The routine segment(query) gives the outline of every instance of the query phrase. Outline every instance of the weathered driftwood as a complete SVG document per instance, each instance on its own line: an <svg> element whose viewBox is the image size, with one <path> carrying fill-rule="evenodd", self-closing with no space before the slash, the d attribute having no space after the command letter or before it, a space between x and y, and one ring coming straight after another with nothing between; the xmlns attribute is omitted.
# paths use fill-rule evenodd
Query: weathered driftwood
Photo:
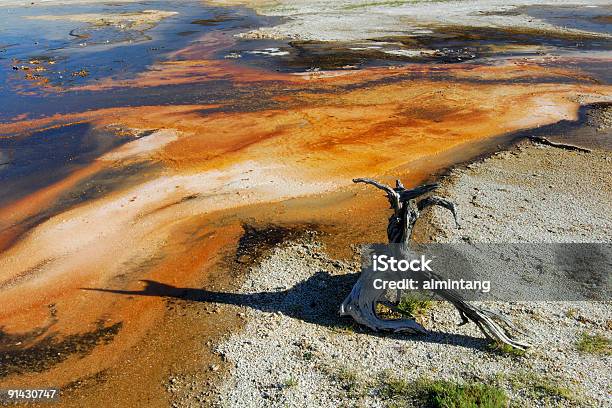
<svg viewBox="0 0 612 408"><path fill-rule="evenodd" d="M370 179L359 178L352 180L356 183L366 183L385 191L388 199L394 212L389 219L387 231L389 243L399 244L400 251L407 255L409 251L413 228L423 209L430 206L441 206L451 211L458 226L455 204L442 198L434 196L418 199L423 195L432 191L436 188L438 184L429 184L410 190L406 189L398 179L395 188L382 184ZM364 271L348 296L342 304L340 310L341 315L351 316L356 321L376 331L381 330L387 330L397 332L426 333L425 329L413 319L381 319L376 312L377 304L381 303L389 306L387 291L364 290L366 284L371 284L373 277L365 275L374 271L370 271ZM518 331L516 327L506 318L494 312L482 309L466 302L458 293L452 290L436 290L435 294L452 303L457 309L462 320L461 325L471 321L475 323L487 338L497 343L505 344L518 349L525 349L529 347L528 343L518 341L511 335L511 331ZM430 272L423 272L418 279L440 279L437 275ZM397 290L395 302L399 302L401 294Z"/></svg>
<svg viewBox="0 0 612 408"><path fill-rule="evenodd" d="M539 136L530 136L529 139L535 142L553 147L572 151L576 151L586 153L590 153L593 151L589 149L571 144L561 143L552 141L545 137Z"/></svg>

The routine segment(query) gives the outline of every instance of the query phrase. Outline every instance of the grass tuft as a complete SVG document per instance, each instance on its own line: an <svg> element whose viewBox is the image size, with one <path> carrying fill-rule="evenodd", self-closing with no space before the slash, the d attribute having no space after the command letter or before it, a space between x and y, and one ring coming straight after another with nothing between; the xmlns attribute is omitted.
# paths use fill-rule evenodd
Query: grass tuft
<svg viewBox="0 0 612 408"><path fill-rule="evenodd" d="M337 372L336 377L337 381L341 384L344 390L350 393L354 393L359 390L360 385L358 377L355 371L353 371L347 368L342 368Z"/></svg>
<svg viewBox="0 0 612 408"><path fill-rule="evenodd" d="M299 384L297 379L293 377L290 377L284 381L284 386L287 388L291 388L295 387Z"/></svg>
<svg viewBox="0 0 612 408"><path fill-rule="evenodd" d="M578 311L574 308L570 308L566 310L565 315L568 318L574 319L577 317L578 313Z"/></svg>
<svg viewBox="0 0 612 408"><path fill-rule="evenodd" d="M309 361L313 360L314 359L314 355L313 352L309 351L305 351L302 356L304 360Z"/></svg>
<svg viewBox="0 0 612 408"><path fill-rule="evenodd" d="M612 341L606 337L598 334L590 335L587 332L583 332L579 338L576 344L578 351L585 353L600 355L612 355Z"/></svg>
<svg viewBox="0 0 612 408"><path fill-rule="evenodd" d="M410 406L417 402L419 406L424 406L436 408L502 408L508 405L508 397L503 389L482 383L475 382L463 383L441 380L434 380L422 379L412 382L382 374L379 396L391 402L390 406L400 407L405 406Z"/></svg>
<svg viewBox="0 0 612 408"><path fill-rule="evenodd" d="M360 378L356 371L346 367L328 366L319 367L323 373L338 384L346 394L347 399L359 399L366 395L368 388L368 381Z"/></svg>
<svg viewBox="0 0 612 408"><path fill-rule="evenodd" d="M421 294L417 292L412 292L404 296L403 296L397 307L399 311L407 316L412 317L419 317L425 314L425 312L433 306L433 301L425 295Z"/></svg>
<svg viewBox="0 0 612 408"><path fill-rule="evenodd" d="M489 348L494 351L503 355L522 357L526 355L526 351L521 349L515 348L507 344L503 343L494 342L489 344Z"/></svg>
<svg viewBox="0 0 612 408"><path fill-rule="evenodd" d="M380 382L381 382L380 393L381 397L388 399L394 399L398 397L414 397L414 390L410 383L403 379L390 376L389 372L385 371L382 376Z"/></svg>
<svg viewBox="0 0 612 408"><path fill-rule="evenodd" d="M580 399L573 391L566 387L557 379L541 376L534 373L525 372L523 373L518 373L509 378L510 384L513 390L520 391L529 398L540 402L547 406L551 404L557 404L562 400L577 403Z"/></svg>
<svg viewBox="0 0 612 408"><path fill-rule="evenodd" d="M508 402L508 398L504 390L485 384L476 382L463 384L446 381L432 381L422 385L426 398L426 403L432 407L449 408L469 408L473 407L492 408L497 408L506 407Z"/></svg>

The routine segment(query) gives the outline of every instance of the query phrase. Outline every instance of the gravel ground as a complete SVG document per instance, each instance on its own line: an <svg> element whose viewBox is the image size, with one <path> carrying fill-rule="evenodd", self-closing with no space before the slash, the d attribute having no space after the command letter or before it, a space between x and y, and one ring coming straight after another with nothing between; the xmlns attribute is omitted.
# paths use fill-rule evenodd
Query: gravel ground
<svg viewBox="0 0 612 408"><path fill-rule="evenodd" d="M455 229L451 217L435 208L432 215L423 225L433 225L428 231L421 231L421 235L425 235L432 240L443 242L461 242L467 240L478 242L610 242L612 238L612 171L612 152L597 150L586 153L524 142L512 150L501 152L481 162L468 165L466 169L455 170L442 184L442 188L436 193L454 200L460 210L462 229Z"/></svg>
<svg viewBox="0 0 612 408"><path fill-rule="evenodd" d="M246 296L230 307L246 318L245 328L218 345L218 352L232 366L220 389L216 405L230 407L290 406L295 407L388 406L397 401L389 400L383 392L385 378L399 378L409 381L421 378L483 382L503 388L517 406L610 406L611 357L581 353L575 349L579 336L585 332L608 336L612 327L612 315L609 302L528 302L491 303L486 306L509 316L529 333L534 347L522 356L491 351L475 325L457 326L459 318L450 305L438 303L422 317L422 323L431 331L426 337L390 334L376 335L337 316L337 308L357 278L358 264L330 260L314 233L310 237L280 245L251 272L241 291ZM610 241L611 221L609 154L604 152L581 153L529 143L456 171L443 181L441 193L455 200L461 210L462 229L456 231L445 211L432 211L427 217L434 226L419 233L436 241L463 241L466 236L481 241L526 241L563 242ZM409 405L419 403L401 400Z"/></svg>
<svg viewBox="0 0 612 408"><path fill-rule="evenodd" d="M220 391L219 406L237 407L284 406L302 407L371 406L387 406L390 402L380 396L380 379L392 375L409 381L425 377L434 379L470 380L499 384L520 404L536 406L552 403L569 406L602 406L609 404L610 358L579 354L575 348L576 337L583 331L603 332L610 321L609 304L570 303L528 303L496 304L489 307L503 311L533 333L532 340L537 346L524 357L503 355L490 351L478 330L472 325L457 327L459 319L452 307L440 303L424 319L424 324L432 331L428 336L379 335L354 327L334 314L343 294L348 293L354 269L328 259L313 241L287 244L279 248L255 270L243 289L244 293L268 293L254 297L237 313L244 313L248 322L243 331L234 335L218 347L218 352L233 366ZM554 399L529 398L529 385L510 386L518 378L526 378L528 373L570 389L575 396L573 401Z"/></svg>
<svg viewBox="0 0 612 408"><path fill-rule="evenodd" d="M471 27L493 27L517 29L535 29L556 32L581 32L582 30L569 28L563 23L556 25L547 20L531 16L521 11L515 13L514 8L532 5L586 7L609 7L608 0L557 0L553 2L549 0L493 0L459 1L437 1L431 0L401 1L342 0L333 2L325 1L300 1L290 0L268 1L228 0L213 0L217 4L234 4L239 3L253 7L262 15L286 17L285 22L273 27L263 27L244 34L245 38L260 38L335 41L352 41L402 35L417 35L424 34L423 30L438 25L452 25Z"/></svg>

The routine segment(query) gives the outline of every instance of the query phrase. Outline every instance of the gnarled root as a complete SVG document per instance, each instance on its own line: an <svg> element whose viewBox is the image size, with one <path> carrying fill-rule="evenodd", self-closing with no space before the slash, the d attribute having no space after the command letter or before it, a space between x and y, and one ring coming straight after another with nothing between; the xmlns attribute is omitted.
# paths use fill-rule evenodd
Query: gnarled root
<svg viewBox="0 0 612 408"><path fill-rule="evenodd" d="M420 211L430 206L439 206L449 209L452 213L458 226L456 207L452 202L439 197L431 196L418 200L419 197L434 190L438 184L425 185L408 191L398 179L395 188L385 185L371 179L360 178L352 180L356 183L366 183L384 191L394 212L389 219L387 231L389 243L402 245L403 250L408 250L414 226L420 215ZM381 319L376 312L376 305L384 300L385 291L365 290L366 285L371 285L372 274L364 271L348 296L340 306L340 314L350 316L356 321L376 331L383 330L398 332L425 333L425 329L413 320L409 319L399 319L391 320ZM457 309L462 319L462 324L473 321L487 338L499 344L505 344L514 348L523 350L531 346L527 343L516 340L512 335L513 331L520 332L508 319L494 312L479 308L463 300L458 293L448 290L438 290L434 293L453 304ZM423 278L439 278L431 274Z"/></svg>
<svg viewBox="0 0 612 408"><path fill-rule="evenodd" d="M375 331L382 331L405 332L416 334L425 334L426 330L422 326L412 319L382 319L378 317L376 310L377 304L383 300L384 292L377 292L369 291L366 293L362 293L365 281L360 279L354 286L349 296L345 299L340 308L340 315L345 316L350 316L358 323L366 326Z"/></svg>

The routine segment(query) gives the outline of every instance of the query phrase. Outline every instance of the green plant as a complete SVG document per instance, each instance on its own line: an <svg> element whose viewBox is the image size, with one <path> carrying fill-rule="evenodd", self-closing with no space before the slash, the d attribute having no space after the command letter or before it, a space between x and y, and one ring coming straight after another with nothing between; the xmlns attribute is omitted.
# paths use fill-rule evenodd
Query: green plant
<svg viewBox="0 0 612 408"><path fill-rule="evenodd" d="M438 408L499 408L506 407L508 403L508 397L503 389L498 387L476 382L461 383L444 380L437 380L421 379L411 382L385 375L381 379L380 396L390 401L389 406L397 407L411 405L409 401L416 400L423 406Z"/></svg>
<svg viewBox="0 0 612 408"><path fill-rule="evenodd" d="M339 334L354 334L355 332L355 327L351 324L344 324L342 325L333 326L329 329L333 332Z"/></svg>
<svg viewBox="0 0 612 408"><path fill-rule="evenodd" d="M494 342L489 344L490 349L503 355L508 355L520 357L525 356L526 352L525 350L518 349L511 346L503 343Z"/></svg>
<svg viewBox="0 0 612 408"><path fill-rule="evenodd" d="M347 392L352 392L356 391L359 387L359 383L357 374L353 371L347 368L341 368L336 375L337 380Z"/></svg>
<svg viewBox="0 0 612 408"><path fill-rule="evenodd" d="M503 389L482 383L473 382L467 383L461 383L442 380L432 381L422 380L419 385L419 392L427 406L443 408L474 408L478 407L487 408L499 408L506 407L508 402L508 397Z"/></svg>
<svg viewBox="0 0 612 408"><path fill-rule="evenodd" d="M290 377L284 381L284 385L286 388L290 388L295 387L299 384L297 379L294 378L294 377Z"/></svg>
<svg viewBox="0 0 612 408"><path fill-rule="evenodd" d="M586 332L583 332L579 338L576 344L578 351L585 353L601 355L608 355L612 354L612 341L606 337L598 334L590 335Z"/></svg>
<svg viewBox="0 0 612 408"><path fill-rule="evenodd" d="M577 310L573 308L570 308L566 310L565 315L568 318L572 318L572 319L576 317L578 313L578 311Z"/></svg>
<svg viewBox="0 0 612 408"><path fill-rule="evenodd" d="M539 382L533 383L531 387L535 393L541 397L555 397L564 399L569 400L574 400L574 396L571 390L565 387L558 385L553 382L549 381L545 379L541 379Z"/></svg>
<svg viewBox="0 0 612 408"><path fill-rule="evenodd" d="M318 367L321 371L323 373L338 384L346 393L346 397L351 400L354 399L358 399L364 396L367 392L368 382L363 380L358 376L357 372L349 368L323 364Z"/></svg>
<svg viewBox="0 0 612 408"><path fill-rule="evenodd" d="M389 376L390 375L384 372L381 381L380 394L383 398L388 399L392 399L398 397L408 397L412 396L412 390L409 383L405 380Z"/></svg>
<svg viewBox="0 0 612 408"><path fill-rule="evenodd" d="M410 292L410 293L402 297L397 307L398 310L403 314L410 317L418 317L424 315L425 312L433 306L433 301L425 295L418 292Z"/></svg>
<svg viewBox="0 0 612 408"><path fill-rule="evenodd" d="M522 391L528 398L546 403L556 403L560 399L574 402L579 400L573 391L566 387L557 379L545 377L534 373L523 372L512 375L509 379L511 387L515 390Z"/></svg>

